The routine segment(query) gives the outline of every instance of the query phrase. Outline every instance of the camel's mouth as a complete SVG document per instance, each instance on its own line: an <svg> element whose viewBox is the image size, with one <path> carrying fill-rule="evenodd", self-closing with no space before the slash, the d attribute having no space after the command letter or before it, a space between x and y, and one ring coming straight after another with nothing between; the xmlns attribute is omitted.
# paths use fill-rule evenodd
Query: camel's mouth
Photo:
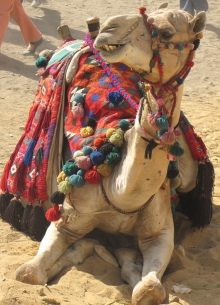
<svg viewBox="0 0 220 305"><path fill-rule="evenodd" d="M121 49L124 45L118 44L120 45L113 44L115 45L110 45L106 44L100 47L99 48L100 52L102 50L103 52L103 50L108 52L112 52L116 50L117 48L117 50Z"/></svg>

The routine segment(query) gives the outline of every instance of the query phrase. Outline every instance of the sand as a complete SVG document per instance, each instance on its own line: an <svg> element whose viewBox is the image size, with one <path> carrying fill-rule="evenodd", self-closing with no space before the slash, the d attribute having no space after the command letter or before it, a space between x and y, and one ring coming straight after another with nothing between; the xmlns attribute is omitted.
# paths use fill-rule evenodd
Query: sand
<svg viewBox="0 0 220 305"><path fill-rule="evenodd" d="M202 231L195 232L190 229L190 225L187 219L180 219L176 225L175 248L170 264L162 280L169 294L170 304L195 305L220 305L220 198L220 160L219 151L220 129L219 125L220 113L219 107L220 99L219 70L220 34L220 8L217 0L209 0L209 10L207 14L207 25L200 47L196 53L195 65L186 80L182 105L182 109L196 130L198 134L202 136L208 148L210 157L215 167L216 179L214 194L214 214L211 224ZM19 28L12 20L10 23L0 52L0 175L22 132L33 99L38 81L36 74L37 69L34 64L38 54L41 50L48 49L55 50L61 41L56 30L59 25L68 24L74 37L82 38L87 30L86 19L92 16L99 16L101 24L108 16L138 12L138 7L146 5L149 13L155 9L163 2L156 0L152 1L124 0L73 0L58 1L54 0L42 0L42 4L39 8L35 9L30 6L31 2L25 1L23 5L28 14L42 33L44 37L44 41L35 56L23 57L22 53L25 47ZM52 304L91 305L130 304L131 288L120 278L120 269L110 265L104 261L95 254L84 261L81 265L63 270L61 274L45 287L28 285L16 281L14 275L18 266L30 259L36 254L39 243L32 241L23 234L12 229L9 224L0 221L0 305L29 305ZM172 292L172 288L175 284L188 286L192 291L187 294L180 294ZM178 8L179 2L174 0L169 0L170 7Z"/></svg>

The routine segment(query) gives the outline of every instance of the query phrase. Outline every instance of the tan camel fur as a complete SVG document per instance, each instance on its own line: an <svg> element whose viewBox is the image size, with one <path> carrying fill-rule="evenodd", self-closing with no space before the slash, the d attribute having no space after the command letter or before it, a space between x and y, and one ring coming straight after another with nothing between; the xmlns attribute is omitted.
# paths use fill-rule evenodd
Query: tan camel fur
<svg viewBox="0 0 220 305"><path fill-rule="evenodd" d="M151 138L158 139L155 130L150 127L147 120L148 109L145 105L139 121L139 112L134 126L126 132L122 155L122 161L115 168L111 176L103 179L103 184L107 197L114 207L129 212L139 209L149 200L148 206L142 210L132 214L122 214L115 210L107 203L100 186L86 183L84 187L75 189L65 201L62 210L62 219L55 223L51 223L42 241L38 252L34 259L22 265L16 272L16 279L26 283L43 285L56 276L62 268L74 264L81 263L87 256L92 254L97 243L92 240L82 239L86 234L96 228L112 233L120 232L137 238L140 250L143 257L143 265L138 263L136 251L124 249L118 249L115 254L122 269L122 278L133 288L132 299L132 305L157 305L165 301L166 293L160 281L170 260L174 246L174 228L172 214L170 206L170 180L166 178L168 165L167 153L162 144L153 149L152 159L148 159L144 157L147 144L141 137L147 134ZM152 37L147 29L142 16L142 14L111 17L102 26L94 44L95 48L100 50L102 58L110 63L121 62L140 73L145 73L145 79L151 82L158 83L160 76L157 64L150 70L150 64L153 54ZM194 41L197 33L203 30L205 23L205 12L200 12L195 18L183 11L168 9L163 5L158 10L148 16L148 20L157 28L161 42L173 42L184 43ZM162 79L163 85L181 70L188 58L189 48L184 48L181 52L176 49L167 49L160 52L163 63L163 70L164 74ZM180 174L181 182L179 189L184 192L191 190L195 185L197 170L197 164L192 158L184 137L180 136L178 140L185 149L185 155L179 159ZM178 125L183 86L180 85L177 92L177 103L174 111L172 123L173 127ZM166 109L170 112L173 101L173 95L169 93L164 93L163 97ZM152 95L148 92L148 100L153 111L158 108ZM157 93L158 88L154 86ZM142 132L144 127L146 133Z"/></svg>

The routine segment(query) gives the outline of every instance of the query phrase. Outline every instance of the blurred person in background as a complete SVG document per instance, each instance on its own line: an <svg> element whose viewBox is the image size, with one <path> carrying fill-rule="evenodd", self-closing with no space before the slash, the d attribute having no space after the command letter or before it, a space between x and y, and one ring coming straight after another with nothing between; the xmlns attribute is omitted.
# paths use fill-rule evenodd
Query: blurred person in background
<svg viewBox="0 0 220 305"><path fill-rule="evenodd" d="M201 11L208 11L208 1L206 0L180 0L180 9L185 11L189 13L193 16Z"/></svg>
<svg viewBox="0 0 220 305"><path fill-rule="evenodd" d="M0 0L0 47L2 43L8 26L10 18L13 18L16 23L20 28L24 41L28 46L26 50L22 53L25 56L31 55L35 53L36 49L43 40L42 34L36 27L25 12L20 0Z"/></svg>

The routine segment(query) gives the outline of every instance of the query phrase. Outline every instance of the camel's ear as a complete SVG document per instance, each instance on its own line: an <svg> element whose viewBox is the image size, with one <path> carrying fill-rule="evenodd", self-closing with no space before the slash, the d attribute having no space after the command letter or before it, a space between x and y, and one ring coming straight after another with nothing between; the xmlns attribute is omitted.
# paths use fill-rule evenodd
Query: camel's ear
<svg viewBox="0 0 220 305"><path fill-rule="evenodd" d="M158 11L160 9L167 8L168 4L169 3L165 3L161 4L158 8Z"/></svg>
<svg viewBox="0 0 220 305"><path fill-rule="evenodd" d="M189 22L190 26L190 30L191 30L195 33L201 32L205 27L206 21L206 13L204 12L200 12Z"/></svg>

